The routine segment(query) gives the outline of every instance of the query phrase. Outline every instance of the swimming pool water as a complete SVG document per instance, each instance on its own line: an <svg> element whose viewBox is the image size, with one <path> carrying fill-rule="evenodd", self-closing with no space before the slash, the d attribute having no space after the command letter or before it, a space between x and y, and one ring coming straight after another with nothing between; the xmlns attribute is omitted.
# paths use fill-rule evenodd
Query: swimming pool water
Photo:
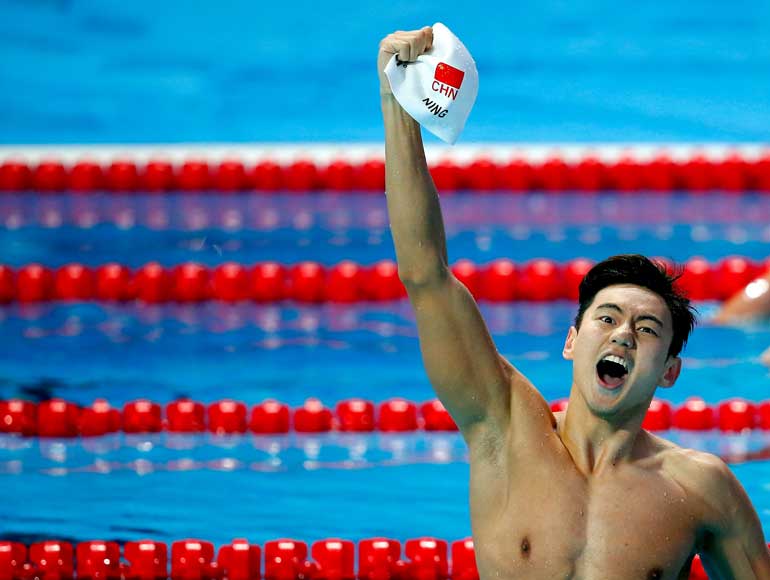
<svg viewBox="0 0 770 580"><path fill-rule="evenodd" d="M436 536L453 541L470 535L467 495L468 468L464 445L458 435L332 435L315 437L294 435L285 438L243 437L179 437L175 442L163 436L134 436L120 442L116 436L97 442L32 442L27 450L7 450L0 439L0 478L13 485L14 499L2 507L3 537L29 542L53 537L73 541L96 539L124 541L146 538L169 542L186 537L206 539L221 545L236 537L246 537L257 544L284 536L310 541L334 536L353 540L385 536L402 540L422 536ZM770 463L762 461L731 466L757 508L766 534L770 527ZM768 436L748 446L768 448ZM703 445L708 451L719 452L718 445ZM204 442L191 446L195 438Z"/></svg>
<svg viewBox="0 0 770 580"><path fill-rule="evenodd" d="M473 7L459 0L407 2L377 0L361 4L332 0L320 7L309 0L272 4L239 0L190 4L182 0L84 3L67 0L2 0L0 27L0 100L0 143L57 143L382 141L375 63L377 42L387 33L442 21L462 39L478 63L480 93L462 141L577 142L764 141L770 124L770 86L766 81L770 46L767 42L770 14L767 3L742 0L728 3L711 0L699 2L636 3L629 19L627 6L605 0L565 2L561 0Z"/></svg>
<svg viewBox="0 0 770 580"><path fill-rule="evenodd" d="M0 479L13 490L15 500L0 506L1 536L28 541L54 536L72 540L152 538L165 541L192 536L223 543L242 535L256 542L287 536L310 540L333 536L357 539L378 535L406 538L429 534L454 540L469 535L466 452L458 435L344 435L264 437L171 436L165 434L66 441L0 439ZM164 404L185 395L205 403L229 397L252 405L270 396L296 407L311 395L331 406L343 398L362 397L377 402L397 396L420 402L434 397L419 356L413 316L407 301L384 304L219 304L145 306L91 303L0 306L0 339L5 346L0 368L0 396L41 400L56 396L85 405L102 396L117 406L141 397ZM135 267L153 259L169 265L192 259L204 263L317 260L330 264L349 257L366 264L394 256L382 196L277 196L97 197L3 197L2 261L15 266L37 260L53 266L73 261L94 265L115 260ZM760 196L487 196L443 195L451 257L485 262L500 256L523 260L540 255L566 260L580 255L596 258L623 251L637 251L683 259L697 252L713 260L732 253L765 258L767 200ZM699 304L704 319L685 352L684 371L675 388L659 391L661 397L676 403L696 394L713 403L735 396L759 401L767 397L767 370L756 357L770 342L770 328L762 323L726 329L708 323L716 304ZM549 401L568 395L570 365L559 354L576 305L561 303L480 304L500 351L530 377ZM686 445L706 449L729 459L758 509L766 533L770 528L770 435L728 436L713 434L694 438L672 432L667 435ZM159 212L169 219L153 221Z"/></svg>
<svg viewBox="0 0 770 580"><path fill-rule="evenodd" d="M0 244L3 262L14 267L40 259L52 267L74 261L93 266L114 260L134 268L154 259L167 266L193 260L210 266L229 261L248 263L269 260L292 263L311 259L328 265L347 259L366 264L395 257L383 195L371 194L250 195L190 194L160 196L149 194L36 197L20 193L0 196ZM566 261L580 256L598 260L614 253L636 252L683 261L697 254L715 262L733 253L764 261L770 237L770 195L695 194L490 194L486 195L455 193L441 196L451 260L466 258L482 264L503 256L522 263L537 256Z"/></svg>

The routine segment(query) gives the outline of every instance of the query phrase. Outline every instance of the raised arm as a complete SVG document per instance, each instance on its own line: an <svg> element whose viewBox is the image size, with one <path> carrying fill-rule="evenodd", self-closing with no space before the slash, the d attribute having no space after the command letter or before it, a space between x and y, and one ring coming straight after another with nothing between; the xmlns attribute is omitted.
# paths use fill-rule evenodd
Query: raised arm
<svg viewBox="0 0 770 580"><path fill-rule="evenodd" d="M744 489L726 464L717 458L710 458L704 473L707 477L705 494L712 506L714 516L704 540L701 555L704 565L711 578L717 578L743 580L759 580L770 579L770 552L764 538L759 518Z"/></svg>
<svg viewBox="0 0 770 580"><path fill-rule="evenodd" d="M417 31L393 33L382 40L378 57L382 111L384 119L386 151L386 187L388 208L400 276L406 287L415 312L424 364L431 384L468 441L478 425L492 425L505 430L510 420L510 410L519 392L526 392L536 406L545 404L540 395L497 351L475 302L467 289L452 274L448 264L445 234L438 196L427 166L419 125L401 107L393 96L383 70L394 53L403 62L413 61L432 46L432 30L428 27Z"/></svg>

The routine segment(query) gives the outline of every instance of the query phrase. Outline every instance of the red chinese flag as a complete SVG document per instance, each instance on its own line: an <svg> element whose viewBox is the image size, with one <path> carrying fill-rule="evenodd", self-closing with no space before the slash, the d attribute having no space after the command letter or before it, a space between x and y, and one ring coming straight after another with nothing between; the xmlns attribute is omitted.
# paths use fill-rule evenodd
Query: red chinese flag
<svg viewBox="0 0 770 580"><path fill-rule="evenodd" d="M456 68L446 63L440 62L435 69L434 79L442 83L453 87L459 89L463 81L464 75L464 71Z"/></svg>

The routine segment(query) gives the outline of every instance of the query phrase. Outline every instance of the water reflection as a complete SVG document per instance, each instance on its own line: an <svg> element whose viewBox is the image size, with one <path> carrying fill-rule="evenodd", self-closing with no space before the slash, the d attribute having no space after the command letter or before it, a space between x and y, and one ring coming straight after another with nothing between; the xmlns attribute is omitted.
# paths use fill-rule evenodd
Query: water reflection
<svg viewBox="0 0 770 580"><path fill-rule="evenodd" d="M181 195L155 196L144 195L34 196L7 194L0 199L0 237L7 236L5 262L17 266L40 258L41 253L52 267L71 261L74 251L88 266L116 260L135 268L152 259L171 264L193 259L211 266L229 260L246 263L269 259L290 263L310 259L329 264L348 258L366 264L393 256L384 197L367 195L261 195L257 196ZM770 237L770 198L762 195L679 194L671 195L574 194L570 195L537 194L525 195L455 195L442 197L448 241L454 254L483 263L505 255L519 261L543 254L562 261L582 255L596 259L611 252L636 250L653 255L668 255L680 260L697 253L714 260L728 253L741 253L757 259L765 257L764 245Z"/></svg>
<svg viewBox="0 0 770 580"><path fill-rule="evenodd" d="M384 196L321 193L284 195L272 194L223 196L218 194L108 194L32 196L21 193L6 193L0 200L0 224L7 228L34 227L57 228L65 225L89 229L99 224L108 224L123 229L140 226L154 230L169 229L191 231L218 228L229 231L244 229L264 231L287 228L299 231L317 228L338 232L351 228L384 229L388 223ZM623 194L611 193L595 194L574 192L563 195L535 192L525 196L517 195L454 194L441 199L448 228L477 228L490 225L508 226L512 225L541 226L614 223L644 225L705 222L724 224L753 223L766 224L770 218L770 201L764 195L745 195L686 193L663 195L651 193Z"/></svg>
<svg viewBox="0 0 770 580"><path fill-rule="evenodd" d="M468 463L468 454L464 443L457 433L363 434L331 433L314 435L255 436L249 435L223 437L207 435L110 436L108 445L96 447L97 440L26 440L26 446L18 445L19 439L11 436L0 436L0 473L11 475L34 473L58 477L73 473L108 474L116 472L132 472L143 477L158 472L221 471L250 471L269 472L366 469L421 464ZM736 434L683 432L675 430L662 434L666 438L686 447L712 453L733 464L770 459L770 433L758 431Z"/></svg>

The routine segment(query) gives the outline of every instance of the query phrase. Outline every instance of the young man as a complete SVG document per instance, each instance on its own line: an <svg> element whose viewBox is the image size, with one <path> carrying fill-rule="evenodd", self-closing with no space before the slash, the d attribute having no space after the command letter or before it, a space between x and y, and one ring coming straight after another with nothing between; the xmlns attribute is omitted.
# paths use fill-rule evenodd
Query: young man
<svg viewBox="0 0 770 580"><path fill-rule="evenodd" d="M470 495L472 526L479 571L483 579L545 579L630 580L687 578L694 553L700 553L709 572L718 578L770 579L770 559L758 518L740 484L721 460L708 454L682 449L641 429L641 424L657 386L672 387L679 374L682 362L677 356L694 323L688 300L672 289L672 280L642 256L616 257L597 265L582 284L580 310L575 325L569 329L562 355L573 362L573 378L568 411L554 414L536 388L497 351L473 298L449 270L443 224L437 194L426 164L419 125L396 103L383 69L394 53L403 61L413 61L432 46L432 29L390 34L380 44L378 66L386 139L386 185L388 206L400 273L415 311L424 363L432 384L459 427L469 447L471 467Z"/></svg>

